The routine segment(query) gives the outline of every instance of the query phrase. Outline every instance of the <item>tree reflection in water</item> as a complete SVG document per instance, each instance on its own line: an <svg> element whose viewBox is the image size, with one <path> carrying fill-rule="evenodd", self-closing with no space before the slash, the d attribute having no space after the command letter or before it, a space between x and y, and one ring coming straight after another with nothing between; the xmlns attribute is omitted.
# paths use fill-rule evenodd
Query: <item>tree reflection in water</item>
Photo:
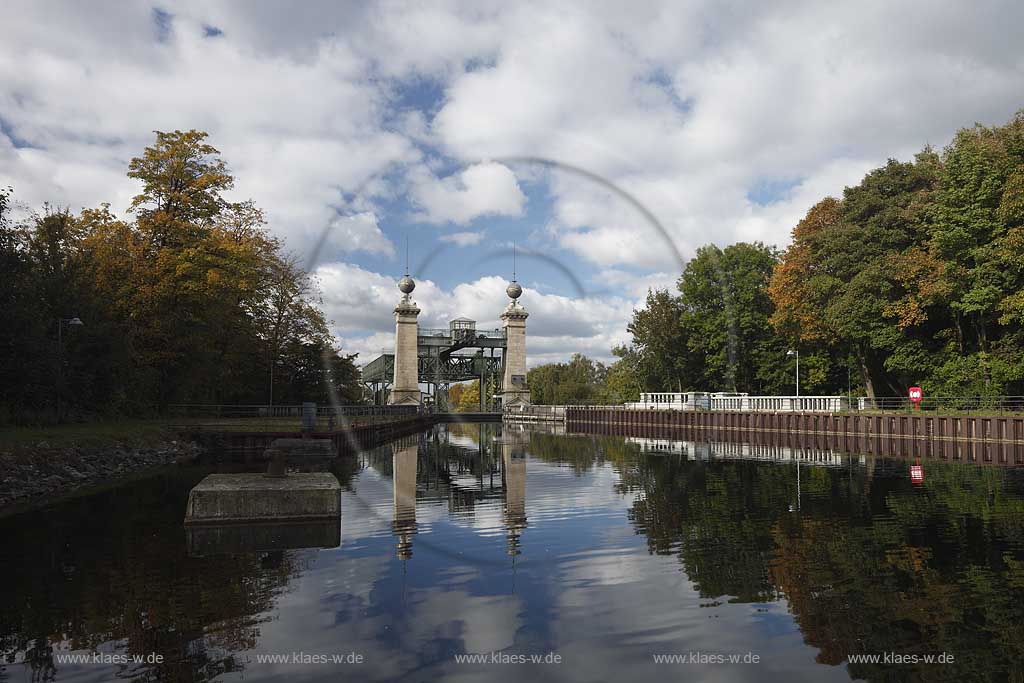
<svg viewBox="0 0 1024 683"><path fill-rule="evenodd" d="M204 681L244 666L234 653L256 646L262 621L290 580L304 570L305 551L189 557L182 522L188 491L207 473L196 470L179 470L137 481L103 493L74 498L49 508L43 513L28 513L0 520L3 554L0 570L0 645L6 664L22 659L31 670L33 680L52 680L61 665L54 663L54 650L91 650L116 642L116 651L130 655L162 654L164 663L136 672L140 680Z"/></svg>
<svg viewBox="0 0 1024 683"><path fill-rule="evenodd" d="M637 494L629 515L637 531L646 535L650 553L678 556L686 575L704 598L748 602L786 601L808 644L819 649L818 662L838 666L854 653L952 653L956 661L936 669L934 665L903 666L899 673L909 679L940 677L950 680L1024 680L1024 474L1022 470L972 464L929 462L924 485L914 486L907 476L907 461L841 459L845 466L831 467L710 458L703 462L674 455L640 454L637 446L617 437L555 437L534 434L530 453L545 460L566 462L581 471L610 462L619 473L622 490ZM889 681L893 670L882 665L851 664L851 677Z"/></svg>

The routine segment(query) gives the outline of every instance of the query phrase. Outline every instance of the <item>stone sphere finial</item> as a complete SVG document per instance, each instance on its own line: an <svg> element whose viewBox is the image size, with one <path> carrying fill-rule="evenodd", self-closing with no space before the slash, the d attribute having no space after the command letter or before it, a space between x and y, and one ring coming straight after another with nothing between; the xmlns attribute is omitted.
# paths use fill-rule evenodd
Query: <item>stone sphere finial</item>
<svg viewBox="0 0 1024 683"><path fill-rule="evenodd" d="M523 290L521 286L515 281L514 281L506 287L506 292L509 297L514 300L518 299L521 295Z"/></svg>
<svg viewBox="0 0 1024 683"><path fill-rule="evenodd" d="M407 295L412 293L415 288L415 282L410 276L406 275L398 282L398 288L402 293Z"/></svg>

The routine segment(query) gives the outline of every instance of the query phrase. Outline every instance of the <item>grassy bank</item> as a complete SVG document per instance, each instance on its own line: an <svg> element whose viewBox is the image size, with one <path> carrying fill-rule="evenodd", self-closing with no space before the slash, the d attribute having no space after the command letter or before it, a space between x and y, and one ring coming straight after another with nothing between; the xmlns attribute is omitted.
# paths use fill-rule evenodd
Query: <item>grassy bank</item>
<svg viewBox="0 0 1024 683"><path fill-rule="evenodd" d="M150 419L146 420L139 419L89 423L80 423L33 427L0 427L0 450L19 450L36 446L42 442L51 447L99 447L110 444L116 444L140 446L176 438L176 431L171 420Z"/></svg>

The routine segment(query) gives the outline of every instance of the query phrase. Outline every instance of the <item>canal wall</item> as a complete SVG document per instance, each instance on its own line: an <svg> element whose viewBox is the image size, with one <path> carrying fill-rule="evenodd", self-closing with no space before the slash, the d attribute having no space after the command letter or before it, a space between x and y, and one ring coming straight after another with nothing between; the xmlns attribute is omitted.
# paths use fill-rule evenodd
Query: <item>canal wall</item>
<svg viewBox="0 0 1024 683"><path fill-rule="evenodd" d="M414 414L385 422L353 425L330 431L315 431L303 433L308 438L330 440L338 456L352 454L364 449L374 448L396 438L428 429L437 421L434 415L427 414ZM248 431L232 429L228 430L199 430L188 433L188 438L203 446L203 460L213 460L252 463L262 462L263 453L275 439L295 438L300 434L295 431Z"/></svg>
<svg viewBox="0 0 1024 683"><path fill-rule="evenodd" d="M956 416L900 414L826 414L819 413L704 411L669 411L603 407L571 406L566 409L566 432L669 439L705 440L826 449L847 453L900 457L928 457L1009 465L1024 464L1024 416Z"/></svg>
<svg viewBox="0 0 1024 683"><path fill-rule="evenodd" d="M267 467L262 453L277 438L294 438L300 434L294 430L284 432L196 429L178 427L179 438L141 446L132 446L115 443L92 447L52 447L45 443L0 452L0 515L31 507L80 490L115 482L160 466L197 462L216 461L242 464L261 469ZM429 428L435 421L434 416L413 414L385 422L354 425L348 430L306 433L311 438L331 440L339 456L380 445L393 439Z"/></svg>

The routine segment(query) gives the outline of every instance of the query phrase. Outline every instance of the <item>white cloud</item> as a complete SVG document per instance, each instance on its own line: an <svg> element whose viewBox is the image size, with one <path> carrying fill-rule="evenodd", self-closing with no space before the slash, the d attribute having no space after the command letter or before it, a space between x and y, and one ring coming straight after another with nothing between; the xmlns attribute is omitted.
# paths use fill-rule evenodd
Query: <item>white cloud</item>
<svg viewBox="0 0 1024 683"><path fill-rule="evenodd" d="M353 331L360 330L374 332L382 332L392 328L394 323L392 310L397 303L400 295L396 286L397 278L392 278L365 270L354 264L336 262L321 265L314 271L322 292L326 318L334 322L339 337L348 338Z"/></svg>
<svg viewBox="0 0 1024 683"><path fill-rule="evenodd" d="M601 360L609 360L611 347L627 341L626 325L637 302L633 299L609 296L582 299L542 293L526 286L520 301L528 310L527 332L528 364L534 366L542 363L563 360L577 351ZM394 326L393 309L400 297L396 284L397 278L369 271L349 263L337 262L322 265L315 271L323 293L325 312L346 353L358 352L361 365L383 353L392 353L394 345ZM445 290L430 280L417 280L413 297L422 311L418 321L421 328L446 328L450 320L457 317L467 317L476 321L478 329L495 329L501 326L499 316L509 301L505 292L507 280L489 275Z"/></svg>
<svg viewBox="0 0 1024 683"><path fill-rule="evenodd" d="M1024 5L1005 0L980 13L970 5L792 3L735 8L717 3L650 2L637 6L585 3L420 3L398 0L361 5L315 2L285 7L187 1L173 6L171 30L159 41L152 6L17 2L0 25L0 186L13 185L18 199L36 208L45 201L77 208L107 201L121 214L140 186L125 176L128 161L154 140L152 130L206 129L238 180L232 199L253 198L291 248L307 252L331 226L321 271L330 316L343 340L369 353L393 328L394 277L379 275L379 259L395 256L385 229L411 215L429 222L465 224L485 216L521 218L525 235L545 236L522 247L574 253L598 267L597 296L580 302L529 291L531 360L563 358L574 350L602 355L623 336L628 314L652 282L669 283L700 244L756 239L783 246L794 223L823 195L836 195L890 155L906 159L926 143L943 146L960 126L1006 122L1023 103L1024 61L1017 46ZM483 278L472 282L420 283L416 294L431 325L463 313L495 324L504 301L502 281ZM438 237L463 246L468 260L484 245L479 232L462 231ZM552 209L541 217L529 215L524 187ZM655 216L665 233L605 182L632 196ZM787 191L754 201L750 194L760 187L785 186ZM567 164L553 169L520 161L537 155ZM216 26L223 35L204 39L204 26ZM497 226L486 235L501 240Z"/></svg>
<svg viewBox="0 0 1024 683"><path fill-rule="evenodd" d="M328 241L339 250L348 253L359 251L380 254L386 256L395 256L395 248L391 241L386 238L377 223L377 218L373 212L365 212L348 216L339 216L328 226Z"/></svg>
<svg viewBox="0 0 1024 683"><path fill-rule="evenodd" d="M412 189L413 199L422 209L421 217L425 220L436 223L450 222L464 224L478 217L488 215L518 216L522 213L526 200L511 170L502 164L490 162L474 164L454 175L439 179L424 170L412 175Z"/></svg>
<svg viewBox="0 0 1024 683"><path fill-rule="evenodd" d="M115 211L123 212L139 185L125 176L129 159L153 141L153 130L205 129L236 177L235 198L253 197L266 211L272 227L295 247L308 248L345 202L343 192L358 192L370 178L397 163L414 163L420 155L407 139L384 128L380 117L387 95L364 79L365 60L337 41L322 41L306 61L260 52L230 37L203 39L203 22L186 10L177 10L167 43L155 42L152 10L85 11L70 5L63 12L33 4L11 11L0 32L0 115L6 129L28 148L4 144L0 154L0 183L12 183L19 198L33 205L48 201L77 208L110 201ZM100 27L93 17L103 15L112 27Z"/></svg>
<svg viewBox="0 0 1024 683"><path fill-rule="evenodd" d="M439 240L452 243L462 247L470 246L478 244L483 241L485 234L481 231L469 232L459 232L440 236Z"/></svg>
<svg viewBox="0 0 1024 683"><path fill-rule="evenodd" d="M905 158L928 142L944 144L958 127L979 119L992 124L1006 120L1020 104L1024 72L1007 19L1024 19L1022 6L1003 2L998 13L982 17L968 7L951 5L927 8L793 3L770 11L754 8L739 14L723 6L655 4L634 16L588 5L559 5L546 11L533 7L508 13L500 57L489 67L466 71L453 79L445 105L433 121L437 136L451 153L463 159L536 155L563 161L596 173L633 194L659 217L684 257L704 243L756 238L784 245L794 219L820 197L797 197L784 210L755 206L746 195L759 182L802 177L804 185L837 195L865 169L893 155ZM600 265L666 266L643 219L619 201L603 201L588 183L566 181L564 171L556 170L554 188L563 245ZM850 174L836 174L837 165L851 168ZM948 43L923 37L950 36Z"/></svg>
<svg viewBox="0 0 1024 683"><path fill-rule="evenodd" d="M593 280L595 288L603 290L611 289L624 291L634 298L645 298L648 290L666 290L674 292L680 273L670 272L637 273L614 269L607 269L600 272Z"/></svg>

